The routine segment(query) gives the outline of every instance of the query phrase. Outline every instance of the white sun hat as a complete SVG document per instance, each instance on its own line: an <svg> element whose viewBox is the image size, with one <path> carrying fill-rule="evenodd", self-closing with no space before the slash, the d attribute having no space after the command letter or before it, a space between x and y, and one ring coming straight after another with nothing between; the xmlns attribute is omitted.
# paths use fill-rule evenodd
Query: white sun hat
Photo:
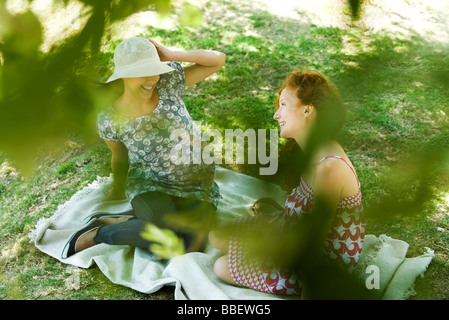
<svg viewBox="0 0 449 320"><path fill-rule="evenodd" d="M143 77L161 74L173 71L174 69L170 67L165 63L161 62L156 48L152 42L145 38L141 37L131 37L121 42L116 48L114 52L114 59L115 69L113 75L105 82L107 83L122 78Z"/></svg>

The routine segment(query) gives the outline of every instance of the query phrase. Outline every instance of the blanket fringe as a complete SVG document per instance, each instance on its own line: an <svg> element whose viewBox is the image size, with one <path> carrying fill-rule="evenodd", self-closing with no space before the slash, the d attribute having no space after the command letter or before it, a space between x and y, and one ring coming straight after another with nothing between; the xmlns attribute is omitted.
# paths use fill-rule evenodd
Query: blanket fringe
<svg viewBox="0 0 449 320"><path fill-rule="evenodd" d="M419 275L422 278L424 278L424 274L428 267L430 263L434 256L434 250L431 249L427 247L424 247L425 251L421 256L421 257L425 258L431 258L425 268ZM414 283L404 292L403 296L403 300L406 300L417 294L417 293L415 290L415 285Z"/></svg>
<svg viewBox="0 0 449 320"><path fill-rule="evenodd" d="M414 288L414 284L412 284L404 293L402 299L403 300L407 300L411 297L417 294L416 293L416 292Z"/></svg>
<svg viewBox="0 0 449 320"><path fill-rule="evenodd" d="M30 243L36 243L39 239L41 235L41 231L46 229L59 219L62 214L64 214L66 208L79 200L83 197L90 194L93 190L98 189L103 186L108 184L108 182L112 181L112 173L108 176L102 177L98 176L94 181L87 186L82 189L77 191L70 199L70 200L58 206L56 212L52 216L48 217L43 217L39 219L34 227L29 234Z"/></svg>
<svg viewBox="0 0 449 320"><path fill-rule="evenodd" d="M377 237L376 236L376 241L370 254L365 254L363 261L360 261L354 271L361 279L365 274L365 271L368 266L372 264L381 249L388 241L392 239L392 238L384 234L382 234Z"/></svg>

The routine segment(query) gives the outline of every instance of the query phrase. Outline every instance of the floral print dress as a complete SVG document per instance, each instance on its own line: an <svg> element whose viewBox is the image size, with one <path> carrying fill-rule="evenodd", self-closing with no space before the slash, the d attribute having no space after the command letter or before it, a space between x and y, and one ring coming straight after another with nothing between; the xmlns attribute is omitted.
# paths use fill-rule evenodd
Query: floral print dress
<svg viewBox="0 0 449 320"><path fill-rule="evenodd" d="M111 141L121 141L128 149L129 168L125 192L130 201L137 195L150 191L159 191L175 196L210 202L217 207L220 197L218 185L214 181L214 164L206 164L202 161L179 161L180 152L176 152L176 148L180 145L181 134L173 134L179 132L187 134L189 141L194 138L201 139L201 132L192 119L183 101L185 89L185 76L183 67L178 62L170 62L167 64L175 70L161 75L156 87L159 94L159 102L157 106L151 113L135 118L128 118L117 113L112 107L100 113L97 120L98 133L101 138ZM187 143L187 152L192 160L194 153L194 143Z"/></svg>

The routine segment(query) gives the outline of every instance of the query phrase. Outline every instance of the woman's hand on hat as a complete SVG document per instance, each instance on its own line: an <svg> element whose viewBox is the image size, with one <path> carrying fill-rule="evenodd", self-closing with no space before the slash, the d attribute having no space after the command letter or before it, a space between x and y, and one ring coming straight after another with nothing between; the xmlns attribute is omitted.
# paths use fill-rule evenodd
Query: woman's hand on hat
<svg viewBox="0 0 449 320"><path fill-rule="evenodd" d="M148 39L149 41L153 43L157 50L159 57L161 61L172 61L176 59L173 59L173 51L172 51L164 46L151 39Z"/></svg>
<svg viewBox="0 0 449 320"><path fill-rule="evenodd" d="M156 48L161 61L174 61L192 63L190 66L184 67L185 75L185 85L187 86L195 84L205 79L220 69L224 65L226 57L224 53L212 50L171 50L151 39L147 39L153 43Z"/></svg>

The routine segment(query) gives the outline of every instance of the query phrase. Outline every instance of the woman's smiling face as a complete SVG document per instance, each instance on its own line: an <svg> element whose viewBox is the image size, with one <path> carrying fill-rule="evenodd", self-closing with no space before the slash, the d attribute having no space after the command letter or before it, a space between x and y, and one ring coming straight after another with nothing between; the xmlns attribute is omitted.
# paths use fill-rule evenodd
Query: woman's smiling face
<svg viewBox="0 0 449 320"><path fill-rule="evenodd" d="M278 123L280 127L280 133L281 137L286 138L292 138L298 140L297 138L300 137L305 128L306 117L307 113L306 111L307 106L303 105L298 97L296 96L295 89L287 87L281 91L279 98L279 107L275 113L273 117Z"/></svg>
<svg viewBox="0 0 449 320"><path fill-rule="evenodd" d="M160 75L153 76L143 77L127 78L123 78L125 86L125 90L127 89L131 91L134 95L141 95L146 98L151 97L153 93L157 83L160 79Z"/></svg>

